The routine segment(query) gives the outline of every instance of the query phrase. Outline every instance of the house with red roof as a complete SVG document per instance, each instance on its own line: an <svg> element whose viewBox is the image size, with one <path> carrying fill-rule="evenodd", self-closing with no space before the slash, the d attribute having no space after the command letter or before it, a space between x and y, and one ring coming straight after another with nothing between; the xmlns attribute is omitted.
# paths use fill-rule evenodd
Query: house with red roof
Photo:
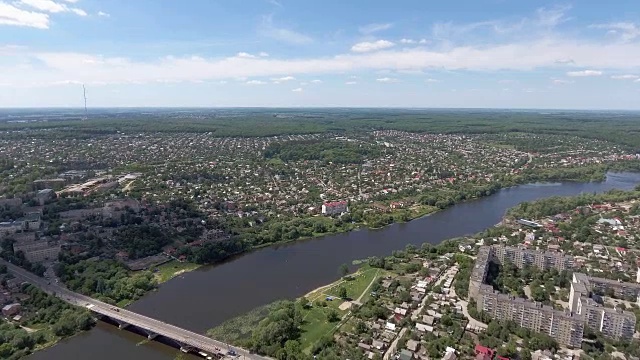
<svg viewBox="0 0 640 360"><path fill-rule="evenodd" d="M338 201L334 202L327 202L322 205L322 214L327 215L341 214L342 213L348 212L348 206L346 201Z"/></svg>

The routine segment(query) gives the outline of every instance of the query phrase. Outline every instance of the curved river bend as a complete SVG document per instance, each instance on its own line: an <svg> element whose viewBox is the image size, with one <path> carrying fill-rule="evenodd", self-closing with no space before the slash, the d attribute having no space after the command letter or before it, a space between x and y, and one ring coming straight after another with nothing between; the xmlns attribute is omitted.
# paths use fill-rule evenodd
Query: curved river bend
<svg viewBox="0 0 640 360"><path fill-rule="evenodd" d="M337 278L339 265L371 256L387 256L394 250L403 249L408 244L420 245L425 242L436 244L446 239L475 233L498 223L507 209L519 203L557 195L565 196L619 189L631 190L640 182L640 173L609 173L605 182L586 183L530 184L501 190L492 196L459 204L438 213L403 224L395 224L379 230L363 230L324 237L261 249L216 266L205 267L174 279L160 286L159 290L132 304L130 308L143 314L202 333L221 322L277 299L298 297ZM65 341L52 348L32 355L29 360L49 360L86 358L94 360L133 359L141 360L174 359L180 354L179 350L154 342L145 342L145 338L104 323L100 323L95 329ZM181 354L181 359L192 358Z"/></svg>

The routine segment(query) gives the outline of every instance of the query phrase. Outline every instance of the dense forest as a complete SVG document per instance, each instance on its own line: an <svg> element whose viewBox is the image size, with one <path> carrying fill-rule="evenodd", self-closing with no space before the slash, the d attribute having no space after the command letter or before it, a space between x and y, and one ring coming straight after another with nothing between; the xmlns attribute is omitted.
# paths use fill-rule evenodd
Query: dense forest
<svg viewBox="0 0 640 360"><path fill-rule="evenodd" d="M126 251L131 259L136 259L157 254L161 251L164 246L171 244L175 240L171 237L175 231L171 228L145 224L139 225L129 225L118 229L114 234L116 248Z"/></svg>
<svg viewBox="0 0 640 360"><path fill-rule="evenodd" d="M149 291L156 287L157 283L152 273L145 271L131 273L121 264L112 260L98 261L83 260L73 264L60 263L56 268L56 273L67 286L71 290L95 297L103 301L113 304L137 300Z"/></svg>
<svg viewBox="0 0 640 360"><path fill-rule="evenodd" d="M612 190L601 194L583 194L571 197L560 197L556 196L532 202L524 202L508 210L507 214L514 218L537 218L554 215L560 213L572 210L578 207L599 203L610 202L619 202L640 198L640 186L638 186L635 191Z"/></svg>

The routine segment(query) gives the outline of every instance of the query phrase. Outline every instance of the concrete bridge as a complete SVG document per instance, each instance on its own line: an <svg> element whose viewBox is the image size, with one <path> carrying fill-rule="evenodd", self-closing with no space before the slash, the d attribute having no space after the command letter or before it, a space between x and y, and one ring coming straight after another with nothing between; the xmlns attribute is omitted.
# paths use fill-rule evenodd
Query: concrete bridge
<svg viewBox="0 0 640 360"><path fill-rule="evenodd" d="M268 360L269 358L257 355L240 348L233 348L229 345L202 335L126 309L117 307L78 293L73 292L61 286L52 283L10 263L0 259L0 264L5 264L10 272L15 276L71 304L84 307L98 315L109 318L116 322L121 329L132 326L142 330L151 339L161 336L173 341L184 352L192 352L207 358L215 358Z"/></svg>

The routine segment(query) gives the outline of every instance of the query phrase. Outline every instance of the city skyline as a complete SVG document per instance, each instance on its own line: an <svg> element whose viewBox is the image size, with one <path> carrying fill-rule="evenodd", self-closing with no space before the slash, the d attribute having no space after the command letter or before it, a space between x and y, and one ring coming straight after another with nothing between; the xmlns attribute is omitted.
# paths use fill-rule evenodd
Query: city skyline
<svg viewBox="0 0 640 360"><path fill-rule="evenodd" d="M38 0L0 1L0 107L83 107L82 85L86 84L89 107L135 106L218 107L377 107L472 108L640 109L636 99L640 92L640 28L638 21L640 6L630 1L617 1L613 4L588 4L544 1L534 4L511 3L503 0L461 1L433 5L411 0L401 4L355 1L347 5L332 1L319 3L264 0L236 3L229 1L193 1L188 4L158 4L152 1Z"/></svg>

